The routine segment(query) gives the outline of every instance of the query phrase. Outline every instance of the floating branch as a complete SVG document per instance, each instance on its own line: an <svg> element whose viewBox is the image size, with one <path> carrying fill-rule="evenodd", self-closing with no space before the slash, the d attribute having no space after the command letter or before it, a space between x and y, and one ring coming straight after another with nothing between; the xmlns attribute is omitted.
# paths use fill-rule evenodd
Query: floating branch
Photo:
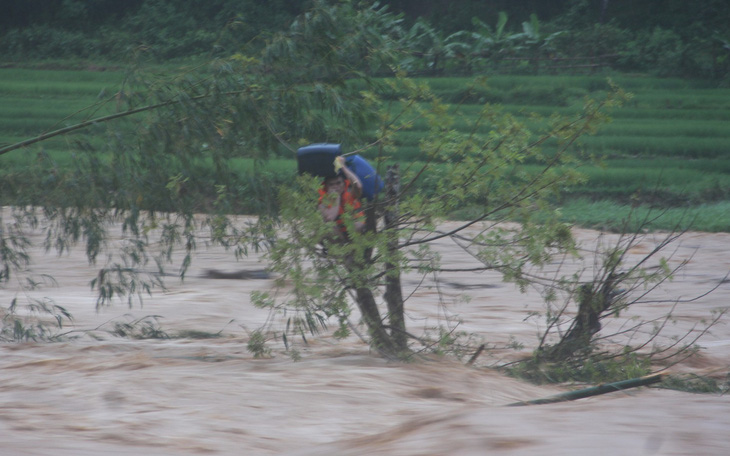
<svg viewBox="0 0 730 456"><path fill-rule="evenodd" d="M535 405L569 401L613 392L626 389L653 384L662 381L664 374L658 374L631 379L617 382L600 385L593 387L581 389L535 400L523 401L507 404L507 406L514 406Z"/></svg>

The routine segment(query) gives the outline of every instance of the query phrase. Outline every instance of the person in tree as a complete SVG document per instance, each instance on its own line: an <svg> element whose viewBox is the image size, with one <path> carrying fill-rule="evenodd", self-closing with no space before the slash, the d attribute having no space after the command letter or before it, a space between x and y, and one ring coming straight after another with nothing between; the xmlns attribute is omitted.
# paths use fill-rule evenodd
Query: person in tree
<svg viewBox="0 0 730 456"><path fill-rule="evenodd" d="M362 183L355 173L346 166L344 157L338 156L335 160L334 165L337 176L326 178L319 190L319 209L325 222L336 222L336 237L341 240L347 240L347 231L342 216L348 212L353 218L356 231L363 232L365 228L365 216L361 210L361 204L359 200L362 194Z"/></svg>

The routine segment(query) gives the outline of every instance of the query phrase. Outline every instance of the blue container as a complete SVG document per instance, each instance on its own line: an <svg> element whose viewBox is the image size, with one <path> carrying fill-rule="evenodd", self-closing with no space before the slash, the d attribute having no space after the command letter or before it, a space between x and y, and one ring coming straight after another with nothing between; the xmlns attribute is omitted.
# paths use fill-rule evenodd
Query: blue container
<svg viewBox="0 0 730 456"><path fill-rule="evenodd" d="M346 165L357 175L361 182L363 187L363 197L369 201L372 201L377 193L383 189L384 185L382 180L375 170L366 159L358 155L354 155L346 157Z"/></svg>
<svg viewBox="0 0 730 456"><path fill-rule="evenodd" d="M336 157L342 155L341 144L336 144L320 143L299 148L297 152L298 170L299 174L308 174L323 178L335 177L337 174L334 169L334 161ZM345 157L346 164L360 180L363 186L363 197L369 201L372 201L377 193L384 187L383 181L368 161L359 155Z"/></svg>
<svg viewBox="0 0 730 456"><path fill-rule="evenodd" d="M334 171L334 161L336 157L342 155L341 144L331 144L323 143L321 144L314 144L299 148L297 152L298 170L299 174L310 174L314 176L325 178L334 177L338 174Z"/></svg>

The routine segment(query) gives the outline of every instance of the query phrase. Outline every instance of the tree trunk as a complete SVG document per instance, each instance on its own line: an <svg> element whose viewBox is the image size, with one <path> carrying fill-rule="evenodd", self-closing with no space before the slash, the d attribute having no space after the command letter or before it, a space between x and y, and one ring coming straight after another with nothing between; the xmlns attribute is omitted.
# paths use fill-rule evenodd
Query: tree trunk
<svg viewBox="0 0 730 456"><path fill-rule="evenodd" d="M361 287L356 290L357 304L362 316L364 322L368 329L369 336L371 337L371 346L384 356L389 357L395 357L401 352L400 348L396 345L384 327L377 305L372 292L369 288Z"/></svg>
<svg viewBox="0 0 730 456"><path fill-rule="evenodd" d="M556 345L546 348L541 355L544 359L555 361L563 360L582 350L590 350L592 338L601 330L600 317L613 306L617 292L616 288L621 282L621 274L610 273L598 287L591 283L582 285L579 289L578 302L579 306L578 313L568 331Z"/></svg>
<svg viewBox="0 0 730 456"><path fill-rule="evenodd" d="M386 288L384 296L387 304L390 327L390 333L394 343L400 352L407 349L407 336L404 317L404 308L401 283L399 269L393 263L386 263ZM398 232L399 206L398 201L400 190L399 168L397 164L388 168L386 176L386 200L391 202L384 215L385 221L385 229L389 236L387 248L390 254L394 254L398 247Z"/></svg>
<svg viewBox="0 0 730 456"><path fill-rule="evenodd" d="M384 298L388 307L389 332L383 321L375 299L372 290L366 287L357 287L356 292L357 304L371 339L371 345L383 355L387 357L400 357L408 351L407 336L405 328L404 309L399 270L395 264L387 263L385 267L386 271ZM400 186L398 166L389 167L386 179L386 189L385 200L391 202L385 213L385 229L390 236L387 247L392 254L398 247L398 234L397 230L398 218L398 197ZM375 230L375 210L372 206L366 209L369 222L367 225L369 230ZM366 252L361 261L367 262L371 261L370 252ZM350 267L358 267L355 263Z"/></svg>
<svg viewBox="0 0 730 456"><path fill-rule="evenodd" d="M364 322L368 330L371 346L377 350L380 354L389 358L399 357L407 348L403 324L403 331L395 331L391 329L390 334L386 329L374 296L372 290L366 287L357 287L356 292L356 301ZM377 228L377 221L378 215L377 204L367 203L364 208L366 219L366 232L374 232ZM386 279L386 301L395 296L393 290L397 289L398 296L400 296L400 284L399 277L397 277L397 288L394 288L396 284L388 275ZM372 260L372 249L367 249L360 261L364 262L360 265L369 264ZM402 298L400 298L401 306L400 316L402 321ZM392 311L390 312L390 322L393 327ZM356 262L349 267L358 267ZM387 270L393 265L386 265Z"/></svg>

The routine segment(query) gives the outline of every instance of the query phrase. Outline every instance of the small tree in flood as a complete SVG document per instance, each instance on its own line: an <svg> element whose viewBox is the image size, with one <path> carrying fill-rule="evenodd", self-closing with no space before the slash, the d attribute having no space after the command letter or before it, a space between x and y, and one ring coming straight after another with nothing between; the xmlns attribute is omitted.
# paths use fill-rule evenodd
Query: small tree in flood
<svg viewBox="0 0 730 456"><path fill-rule="evenodd" d="M540 289L545 301L545 311L542 316L537 347L530 358L510 367L513 372L540 382L573 380L602 382L637 377L648 373L654 363L666 366L680 362L697 352L697 341L723 318L729 309L716 309L704 320L696 322L683 333L667 336L667 327L673 322L675 310L681 305L688 305L709 294L727 280L727 275L700 295L692 297L659 298L663 286L690 263L690 258L679 261L670 268L671 253L668 257L663 256L670 247L675 245L685 232L675 230L665 233L646 234L646 229L657 216L651 212L637 221L634 213L626 220L622 232L616 235L614 241L608 241L602 234L594 248L587 253L588 266L576 257L572 261L558 262L550 278L533 277L532 285ZM634 318L635 311L645 306L658 303L666 304L668 310L659 316L652 318ZM631 256L631 250L645 243L653 245L646 253ZM573 272L560 276L562 269Z"/></svg>
<svg viewBox="0 0 730 456"><path fill-rule="evenodd" d="M420 143L424 160L401 171L396 167L387 168L386 188L372 204L372 213L384 215L384 221L363 233L354 232L351 219L344 219L351 235L348 243L328 243L327 238L333 227L323 223L317 211L316 181L301 177L297 191L285 190L281 196L281 226L267 236L276 239L268 255L272 266L286 286L280 293L256 294L256 303L291 315L287 328L297 333L314 332L332 317L339 318L340 325L336 335L347 335L351 300L356 302L372 346L384 354L397 357L410 352L409 341L419 341L405 327L406 304L400 279L402 272L415 270L425 275L440 273L439 257L430 247L432 242L448 237L471 247L472 254L485 264L469 271L495 270L524 288L530 281L524 274L525 268L544 265L556 253L570 252L574 247L569 227L550 217L548 198L579 178L571 166L576 158L568 151L579 136L591 131L604 117L601 110L619 103L620 92L612 93L602 103L587 101L584 114L572 119L553 118L546 131L536 134L494 106L486 105L470 125L469 133L460 133L451 125L462 116L458 108L451 111L430 94L429 89L401 77L390 81L391 91L402 96L392 105L370 92L366 98L381 117L372 154L379 163L390 157L397 158L397 147L392 146L394 135L421 119L426 119L431 127ZM449 232L440 231L438 220L469 202L476 202L471 219ZM555 139L560 145L556 154L545 156L539 146L549 139ZM477 235L466 234L470 227L488 220L491 227Z"/></svg>

